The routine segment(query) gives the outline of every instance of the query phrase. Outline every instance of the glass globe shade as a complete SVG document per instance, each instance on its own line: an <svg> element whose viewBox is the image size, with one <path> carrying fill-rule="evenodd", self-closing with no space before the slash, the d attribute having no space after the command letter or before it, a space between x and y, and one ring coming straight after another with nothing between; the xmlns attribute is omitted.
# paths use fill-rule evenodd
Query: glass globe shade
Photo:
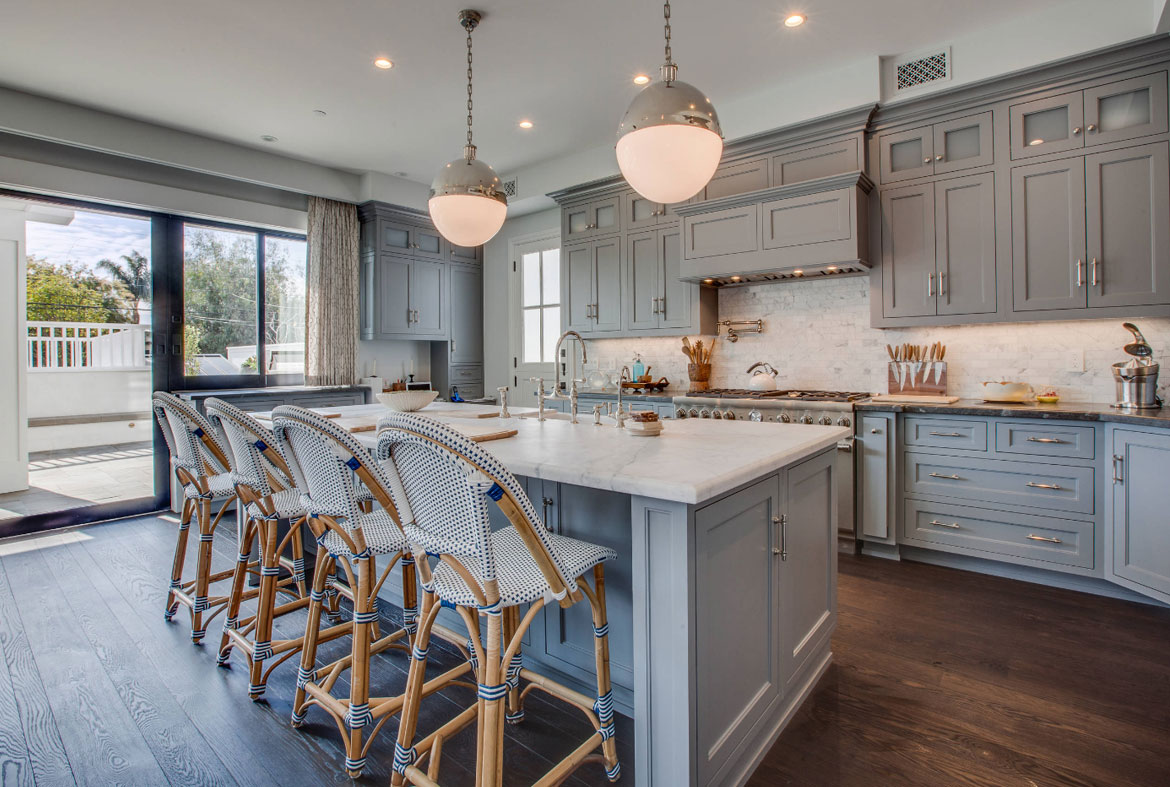
<svg viewBox="0 0 1170 787"><path fill-rule="evenodd" d="M499 231L506 218L507 204L499 179L489 165L474 158L474 147L469 155L449 162L442 168L432 184L428 206L431 219L442 236L454 245L468 247L483 245Z"/></svg>
<svg viewBox="0 0 1170 787"><path fill-rule="evenodd" d="M675 80L657 82L645 88L636 96L619 125L616 152L619 167L630 186L647 199L664 204L681 202L695 195L709 182L719 163L723 147L721 129L716 111L708 98L691 84Z"/></svg>

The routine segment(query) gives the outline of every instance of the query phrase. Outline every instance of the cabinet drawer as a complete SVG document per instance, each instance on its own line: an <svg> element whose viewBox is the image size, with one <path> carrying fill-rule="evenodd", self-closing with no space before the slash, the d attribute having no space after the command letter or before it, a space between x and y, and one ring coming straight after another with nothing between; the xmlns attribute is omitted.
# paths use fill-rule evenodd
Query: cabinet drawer
<svg viewBox="0 0 1170 787"><path fill-rule="evenodd" d="M483 381L483 366L478 364L464 365L453 365L449 365L449 373L451 381L455 383L465 383L471 381Z"/></svg>
<svg viewBox="0 0 1170 787"><path fill-rule="evenodd" d="M906 500L902 542L947 546L997 555L1043 561L1091 569L1094 563L1094 523L1006 512L991 511L971 507Z"/></svg>
<svg viewBox="0 0 1170 787"><path fill-rule="evenodd" d="M1094 513L1094 469L1090 467L1074 467L959 456L933 455L906 452L904 464L907 493L944 496L997 503L1087 514Z"/></svg>
<svg viewBox="0 0 1170 787"><path fill-rule="evenodd" d="M996 426L996 451L1000 453L1019 454L1064 458L1093 459L1095 455L1095 429L1090 426L1074 426L1038 425L1007 422L998 422Z"/></svg>
<svg viewBox="0 0 1170 787"><path fill-rule="evenodd" d="M909 446L924 447L951 448L974 451L988 451L988 426L986 422L912 416L906 416L904 423L905 444Z"/></svg>

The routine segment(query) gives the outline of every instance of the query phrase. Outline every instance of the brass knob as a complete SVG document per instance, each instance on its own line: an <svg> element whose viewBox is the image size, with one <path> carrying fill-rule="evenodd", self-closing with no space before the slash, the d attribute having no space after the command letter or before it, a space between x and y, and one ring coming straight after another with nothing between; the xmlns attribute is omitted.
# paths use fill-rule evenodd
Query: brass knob
<svg viewBox="0 0 1170 787"><path fill-rule="evenodd" d="M931 160L930 157L927 157L923 159L924 163L925 164L929 164Z"/></svg>
<svg viewBox="0 0 1170 787"><path fill-rule="evenodd" d="M1081 134L1082 130L1081 127L1074 127L1072 131L1073 135L1077 135Z"/></svg>
<svg viewBox="0 0 1170 787"><path fill-rule="evenodd" d="M944 157L942 154L939 154L935 156L935 161L942 161Z"/></svg>
<svg viewBox="0 0 1170 787"><path fill-rule="evenodd" d="M1089 132L1093 132L1096 130L1096 126L1093 124L1088 124L1085 129Z"/></svg>

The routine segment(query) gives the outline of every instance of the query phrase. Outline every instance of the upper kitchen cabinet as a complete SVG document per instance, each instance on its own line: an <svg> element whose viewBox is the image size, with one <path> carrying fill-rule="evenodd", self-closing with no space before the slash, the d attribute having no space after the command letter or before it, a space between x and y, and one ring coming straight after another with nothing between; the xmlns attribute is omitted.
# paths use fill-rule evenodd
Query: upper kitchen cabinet
<svg viewBox="0 0 1170 787"><path fill-rule="evenodd" d="M463 247L452 244L448 244L448 257L450 261L459 263L476 264L482 264L482 247Z"/></svg>
<svg viewBox="0 0 1170 787"><path fill-rule="evenodd" d="M860 151L861 146L857 137L848 137L828 144L788 151L771 157L772 185L788 185L838 174L863 169Z"/></svg>
<svg viewBox="0 0 1170 787"><path fill-rule="evenodd" d="M983 112L978 114L903 131L882 134L878 138L880 181L885 184L991 165L993 161L992 130L992 112Z"/></svg>
<svg viewBox="0 0 1170 787"><path fill-rule="evenodd" d="M623 228L628 231L633 231L656 227L662 224L670 224L677 223L678 218L668 205L652 202L634 191L630 191L622 195Z"/></svg>
<svg viewBox="0 0 1170 787"><path fill-rule="evenodd" d="M695 200L710 200L765 189L772 185L770 159L766 155L744 161L734 161L720 164L711 179Z"/></svg>
<svg viewBox="0 0 1170 787"><path fill-rule="evenodd" d="M562 242L569 242L589 238L615 234L621 231L622 201L619 194L569 206L562 210Z"/></svg>
<svg viewBox="0 0 1170 787"><path fill-rule="evenodd" d="M1154 73L1011 105L1010 112L1012 159L1018 159L1072 150L1158 134L1167 133L1167 78L1165 70Z"/></svg>
<svg viewBox="0 0 1170 787"><path fill-rule="evenodd" d="M1017 311L1044 310L1082 311L1087 315L1099 308L1170 304L1170 157L1170 143L1162 142L1014 168L1012 173L1013 281L1014 306Z"/></svg>
<svg viewBox="0 0 1170 787"><path fill-rule="evenodd" d="M716 332L717 291L680 280L682 246L678 227L630 234L627 238L625 260L624 327L628 333L712 333Z"/></svg>
<svg viewBox="0 0 1170 787"><path fill-rule="evenodd" d="M583 335L604 335L617 333L621 330L622 292L621 238L610 238L564 247L562 251L562 302L564 309L562 321L566 329L575 330Z"/></svg>
<svg viewBox="0 0 1170 787"><path fill-rule="evenodd" d="M433 259L440 259L444 258L445 241L437 231L431 227L401 223L379 218L376 223L381 250L400 253L404 252Z"/></svg>

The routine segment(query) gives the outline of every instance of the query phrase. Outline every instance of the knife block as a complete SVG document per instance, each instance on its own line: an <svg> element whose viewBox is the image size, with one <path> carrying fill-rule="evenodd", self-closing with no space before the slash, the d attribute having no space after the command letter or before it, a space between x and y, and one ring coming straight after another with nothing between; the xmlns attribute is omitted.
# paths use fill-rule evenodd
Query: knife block
<svg viewBox="0 0 1170 787"><path fill-rule="evenodd" d="M888 393L893 394L912 394L945 395L947 391L947 363L943 361L927 362L891 361L888 365Z"/></svg>

